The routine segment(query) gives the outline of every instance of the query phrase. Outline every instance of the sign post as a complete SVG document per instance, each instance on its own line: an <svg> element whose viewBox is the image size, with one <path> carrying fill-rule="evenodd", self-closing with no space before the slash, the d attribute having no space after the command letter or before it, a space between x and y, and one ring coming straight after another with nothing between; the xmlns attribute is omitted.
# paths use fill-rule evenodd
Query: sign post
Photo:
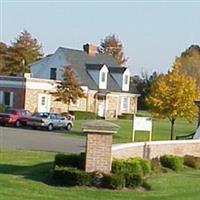
<svg viewBox="0 0 200 200"><path fill-rule="evenodd" d="M151 117L136 117L134 114L133 119L133 123L132 138L132 142L136 141L135 140L135 133L136 129L138 131L148 131L149 133L149 141L153 140L152 139L152 121Z"/></svg>

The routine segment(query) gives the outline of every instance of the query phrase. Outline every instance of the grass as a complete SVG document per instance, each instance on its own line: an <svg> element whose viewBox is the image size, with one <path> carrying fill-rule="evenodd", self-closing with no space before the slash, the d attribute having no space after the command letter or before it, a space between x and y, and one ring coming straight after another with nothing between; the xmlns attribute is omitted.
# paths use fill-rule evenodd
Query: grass
<svg viewBox="0 0 200 200"><path fill-rule="evenodd" d="M120 126L118 133L114 135L113 139L114 143L131 142L132 128L132 120L111 120L110 122L114 123ZM169 140L170 138L170 123L168 119L153 119L153 134L152 140ZM190 123L187 121L183 119L177 119L175 123L175 136L180 135L186 135L192 133L196 128L196 121L195 119L193 123ZM71 132L66 133L67 136L79 137L83 137L84 135L81 129L81 124L85 121L83 120L75 120L74 122L74 126ZM146 132L136 132L136 141L148 141L148 133ZM149 114L146 112L140 112L140 115L148 116Z"/></svg>
<svg viewBox="0 0 200 200"><path fill-rule="evenodd" d="M49 184L48 185L49 178L49 174L51 170L52 164L55 154L47 152L28 151L18 150L0 150L0 200L58 200L62 199L73 200L103 200L107 199L112 200L130 200L134 199L141 200L191 200L199 200L200 188L200 170L188 170L188 169L178 173L171 172L152 177L147 181L152 185L152 190L148 191L135 190L135 191L130 190L122 191L113 191L102 189L79 187L55 187Z"/></svg>

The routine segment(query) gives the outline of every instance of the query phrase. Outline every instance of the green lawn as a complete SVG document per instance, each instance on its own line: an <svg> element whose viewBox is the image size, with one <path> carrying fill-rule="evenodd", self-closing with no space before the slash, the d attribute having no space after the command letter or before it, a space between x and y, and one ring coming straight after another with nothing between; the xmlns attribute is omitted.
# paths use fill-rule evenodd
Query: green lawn
<svg viewBox="0 0 200 200"><path fill-rule="evenodd" d="M111 122L116 124L120 126L118 133L114 135L114 143L129 142L131 142L132 128L132 121L130 120L112 120ZM153 119L153 136L152 140L166 140L170 139L170 123L168 119ZM175 136L178 135L185 135L191 133L195 130L196 126L196 121L195 119L193 123L188 123L186 120L182 119L178 119L175 123ZM75 120L73 129L70 133L66 133L67 136L79 137L83 137L84 135L81 130L81 124L85 121L83 120ZM136 141L147 141L148 139L148 133L142 132L136 132Z"/></svg>
<svg viewBox="0 0 200 200"><path fill-rule="evenodd" d="M152 177L147 181L152 185L152 190L148 191L143 191L139 190L133 191L129 190L123 191L112 191L100 189L81 187L73 187L69 188L65 187L55 187L48 184L49 178L49 172L51 171L52 163L55 154L53 153L32 151L12 150L0 150L0 200L59 200L63 199L70 200L94 200L92 199L101 200L130 200L134 199L141 200L199 200L200 190L200 170L185 170L179 173L172 172Z"/></svg>

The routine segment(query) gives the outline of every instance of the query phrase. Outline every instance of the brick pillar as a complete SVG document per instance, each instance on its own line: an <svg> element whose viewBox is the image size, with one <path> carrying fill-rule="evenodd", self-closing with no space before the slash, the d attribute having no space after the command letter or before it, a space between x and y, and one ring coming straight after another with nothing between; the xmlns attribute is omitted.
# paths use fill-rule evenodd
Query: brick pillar
<svg viewBox="0 0 200 200"><path fill-rule="evenodd" d="M110 173L111 169L112 157L112 135L117 132L117 131L119 127L116 125L112 123L102 120L92 120L94 121L89 121L84 123L82 126L84 133L86 133L87 137L86 138L86 160L85 171L88 172L93 172L98 171L104 173Z"/></svg>

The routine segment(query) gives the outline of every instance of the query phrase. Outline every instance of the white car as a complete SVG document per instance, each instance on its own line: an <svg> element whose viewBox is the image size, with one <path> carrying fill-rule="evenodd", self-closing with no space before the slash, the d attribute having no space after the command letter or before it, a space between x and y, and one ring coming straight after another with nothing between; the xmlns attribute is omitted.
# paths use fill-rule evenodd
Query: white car
<svg viewBox="0 0 200 200"><path fill-rule="evenodd" d="M53 129L64 128L69 131L73 126L73 122L65 117L59 114L55 113L41 112L37 112L39 113L34 113L31 118L28 119L27 125L31 127L33 129L35 129L39 127L41 128L45 128L49 131L52 131Z"/></svg>

